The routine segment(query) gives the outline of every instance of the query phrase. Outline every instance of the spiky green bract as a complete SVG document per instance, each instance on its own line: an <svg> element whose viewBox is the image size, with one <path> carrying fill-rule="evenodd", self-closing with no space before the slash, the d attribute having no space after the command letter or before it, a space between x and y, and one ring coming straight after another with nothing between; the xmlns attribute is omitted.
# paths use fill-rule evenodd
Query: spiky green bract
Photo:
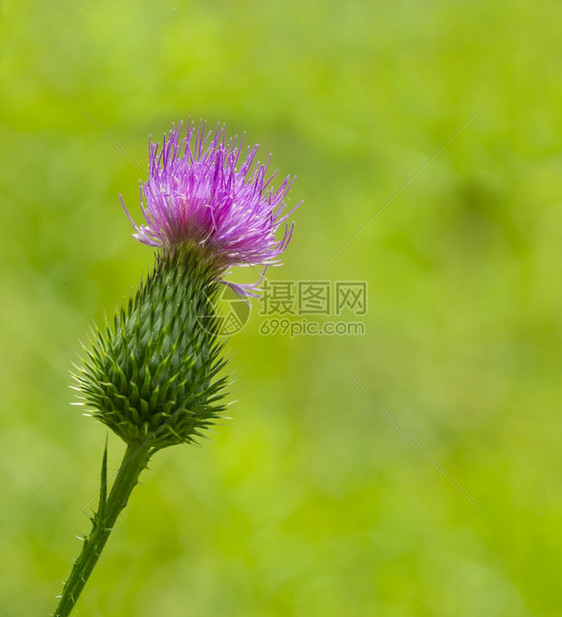
<svg viewBox="0 0 562 617"><path fill-rule="evenodd" d="M104 330L97 330L81 367L75 376L85 401L92 409L92 415L108 426L128 444L150 444L152 451L176 444L193 442L209 425L213 424L224 407L221 403L226 377L217 377L225 362L218 338L219 324L213 305L219 283L213 264L194 247L180 246L175 251L160 254L152 271Z"/></svg>

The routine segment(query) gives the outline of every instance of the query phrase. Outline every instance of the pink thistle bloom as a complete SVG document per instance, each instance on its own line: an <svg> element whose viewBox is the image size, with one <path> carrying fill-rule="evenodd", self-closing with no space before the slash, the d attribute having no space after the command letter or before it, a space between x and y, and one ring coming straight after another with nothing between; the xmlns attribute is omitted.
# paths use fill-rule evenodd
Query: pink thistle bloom
<svg viewBox="0 0 562 617"><path fill-rule="evenodd" d="M198 247L222 274L232 266L267 266L280 264L279 258L289 243L293 227L286 222L296 207L287 213L285 199L295 179L288 176L275 191L270 185L277 172L267 176L269 162L254 164L258 146L248 147L243 158L243 138L226 140L224 127L217 126L215 133L205 131L205 122L196 127L189 121L185 138L180 137L182 125L172 129L161 145L149 143L150 168L148 181L140 184L141 206L146 224L137 225L127 213L136 231L134 237L142 243L173 253L183 247ZM278 240L277 233L282 226L282 232Z"/></svg>

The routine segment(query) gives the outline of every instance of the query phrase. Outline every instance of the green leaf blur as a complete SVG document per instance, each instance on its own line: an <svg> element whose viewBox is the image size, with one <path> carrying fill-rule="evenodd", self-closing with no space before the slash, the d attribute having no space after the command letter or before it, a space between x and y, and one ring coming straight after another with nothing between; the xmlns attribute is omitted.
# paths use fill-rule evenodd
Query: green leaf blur
<svg viewBox="0 0 562 617"><path fill-rule="evenodd" d="M229 136L246 131L248 143L261 143L261 161L271 152L273 168L298 175L289 202L304 200L283 268L269 270L270 281L367 281L369 302L365 336L261 336L257 306L245 328L228 341L236 374L230 420L219 425L201 447L180 446L162 451L145 471L77 607L76 617L219 617L451 616L555 617L562 606L562 465L561 432L562 61L561 8L557 2L444 1L240 2L41 2L7 0L1 5L0 60L1 337L0 471L3 479L0 526L4 573L0 582L0 616L47 615L75 556L97 502L100 462L107 430L71 408L70 372L93 321L102 324L152 266L153 251L131 239L132 228L117 199L120 192L138 221L138 183L147 167L148 133L158 140L178 119L226 123ZM109 478L124 451L117 437L109 435ZM255 273L241 269L236 280L255 281Z"/></svg>

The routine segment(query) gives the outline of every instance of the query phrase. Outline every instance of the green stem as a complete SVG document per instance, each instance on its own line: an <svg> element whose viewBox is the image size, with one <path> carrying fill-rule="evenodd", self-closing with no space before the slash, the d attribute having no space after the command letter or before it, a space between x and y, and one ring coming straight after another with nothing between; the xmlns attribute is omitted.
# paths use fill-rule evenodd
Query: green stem
<svg viewBox="0 0 562 617"><path fill-rule="evenodd" d="M152 453L150 446L139 444L131 444L127 448L109 496L105 498L106 493L105 486L106 482L105 473L106 460L104 454L104 463L102 467L102 484L98 511L93 518L93 526L90 534L84 541L81 553L75 562L69 577L64 586L54 617L66 617L70 614L96 563L119 515L124 508L141 472L145 468Z"/></svg>

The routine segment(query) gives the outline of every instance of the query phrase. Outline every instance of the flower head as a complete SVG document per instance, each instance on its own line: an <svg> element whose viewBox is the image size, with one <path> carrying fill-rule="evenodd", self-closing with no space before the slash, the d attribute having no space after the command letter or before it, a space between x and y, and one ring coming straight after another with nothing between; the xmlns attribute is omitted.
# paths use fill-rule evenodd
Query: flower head
<svg viewBox="0 0 562 617"><path fill-rule="evenodd" d="M288 225L284 201L293 181L288 176L276 191L270 186L275 173L267 177L268 164L254 163L258 146L247 149L244 159L242 140L226 140L223 128L218 127L215 133L206 134L204 123L196 127L189 122L186 137L180 138L181 125L164 137L162 146L150 144L149 180L141 185L141 201L145 224L135 226L135 239L159 249L154 268L109 324L95 332L85 357L75 376L84 404L89 405L92 415L109 427L129 445L148 445L154 451L178 443L192 442L221 415L227 378L219 376L226 363L220 338L221 320L216 304L223 275L234 265L267 266L276 263L290 240L292 226ZM241 295L252 295L247 288L255 285L230 285Z"/></svg>
<svg viewBox="0 0 562 617"><path fill-rule="evenodd" d="M293 227L286 222L291 212L286 213L285 199L294 179L287 176L276 191L271 186L275 173L267 176L269 160L264 164L255 161L258 146L248 147L244 155L243 138L226 140L224 127L218 126L216 131L207 133L204 122L197 127L189 121L185 138L181 137L181 124L164 137L162 145L149 143L150 163L149 178L141 187L141 206L146 223L138 225L131 219L136 232L133 237L147 245L161 248L166 253L173 253L181 246L199 247L219 271L223 272L232 266L266 266L279 263L279 257L290 240ZM281 237L276 236L282 227Z"/></svg>

